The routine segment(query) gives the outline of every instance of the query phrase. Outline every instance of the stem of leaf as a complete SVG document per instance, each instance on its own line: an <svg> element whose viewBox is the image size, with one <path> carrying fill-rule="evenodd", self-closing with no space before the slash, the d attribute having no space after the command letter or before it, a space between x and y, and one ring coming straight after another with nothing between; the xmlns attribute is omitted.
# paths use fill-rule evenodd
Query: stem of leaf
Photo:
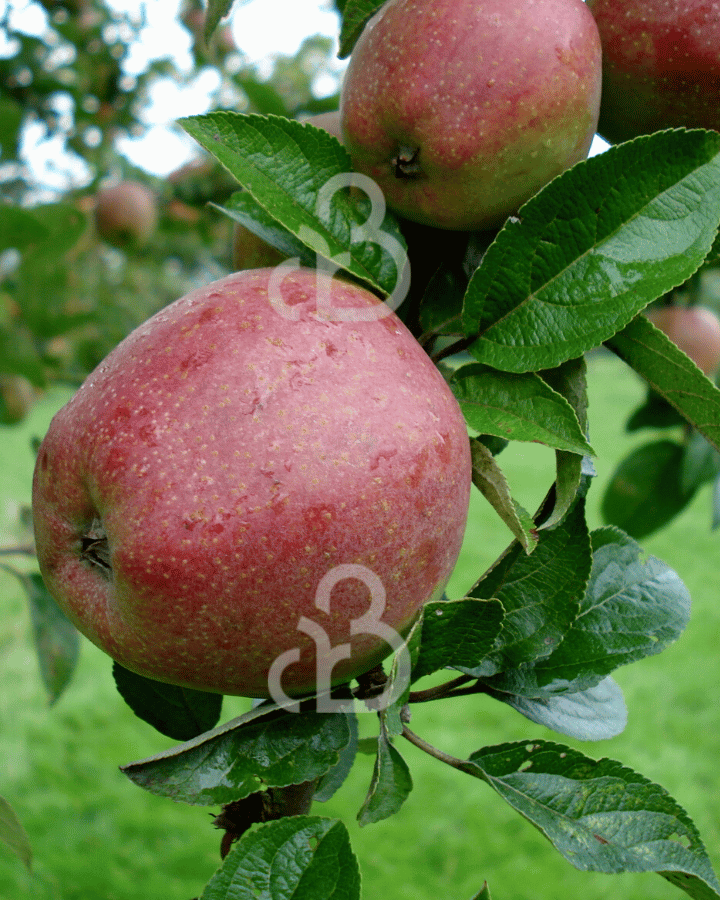
<svg viewBox="0 0 720 900"><path fill-rule="evenodd" d="M413 732L405 725L402 732L402 736L419 749L438 760L450 766L478 778L478 769L470 762L449 755L429 744Z"/></svg>
<svg viewBox="0 0 720 900"><path fill-rule="evenodd" d="M472 676L467 675L463 675L436 687L420 691L411 692L407 702L414 703L427 702L448 697L455 692L455 689L473 680Z"/></svg>

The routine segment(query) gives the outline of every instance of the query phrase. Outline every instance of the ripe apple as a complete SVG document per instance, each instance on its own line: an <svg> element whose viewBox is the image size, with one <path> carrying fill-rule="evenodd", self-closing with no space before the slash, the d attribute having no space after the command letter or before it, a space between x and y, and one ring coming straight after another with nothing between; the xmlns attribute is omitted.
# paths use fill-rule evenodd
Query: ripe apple
<svg viewBox="0 0 720 900"><path fill-rule="evenodd" d="M471 476L469 444L464 418L444 379L401 321L364 288L309 269L263 270L239 272L196 290L157 313L119 344L54 418L39 450L33 484L33 504L38 560L47 588L81 631L126 668L152 678L192 688L246 696L267 697L269 668L281 654L300 650L300 659L285 670L281 688L291 696L311 691L316 683L316 643L298 624L302 615L324 629L332 648L348 643L353 651L332 668L332 682L344 682L376 665L391 651L378 628L365 626L351 635L351 623L380 601L382 622L399 634L406 632L422 604L441 595L459 554L467 514ZM325 612L318 607L319 587L340 574ZM364 581L352 575L357 571L373 574Z"/></svg>
<svg viewBox="0 0 720 900"><path fill-rule="evenodd" d="M720 367L720 320L712 310L699 305L685 307L676 305L655 307L646 310L647 317L661 330L684 352L691 358L706 375L713 378Z"/></svg>
<svg viewBox="0 0 720 900"><path fill-rule="evenodd" d="M603 49L603 88L598 131L607 141L618 142L666 128L683 126L720 129L720 13L717 2L701 0L588 0L588 5L597 22Z"/></svg>
<svg viewBox="0 0 720 900"><path fill-rule="evenodd" d="M100 190L97 195L95 209L95 220L98 233L103 239L119 247L140 246L148 242L156 229L158 216L157 203L153 191L146 185L133 180L124 180L117 184Z"/></svg>
<svg viewBox="0 0 720 900"><path fill-rule="evenodd" d="M335 137L342 142L342 132L340 122L340 114L339 110L333 110L302 117L300 120L305 123L309 123L324 130Z"/></svg>
<svg viewBox="0 0 720 900"><path fill-rule="evenodd" d="M601 87L601 49L597 27L583 0L402 0L389 0L366 26L352 52L341 92L340 114L343 137L355 169L373 178L382 190L389 206L409 219L448 229L469 230L494 228L559 173L587 156L596 129Z"/></svg>

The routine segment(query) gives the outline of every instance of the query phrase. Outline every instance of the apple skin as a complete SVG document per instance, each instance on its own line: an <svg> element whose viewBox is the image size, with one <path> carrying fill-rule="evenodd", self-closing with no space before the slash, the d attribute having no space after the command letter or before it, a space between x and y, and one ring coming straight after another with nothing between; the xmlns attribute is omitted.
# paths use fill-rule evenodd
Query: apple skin
<svg viewBox="0 0 720 900"><path fill-rule="evenodd" d="M109 243L119 247L141 246L147 243L156 230L158 219L158 209L154 192L145 184L132 180L126 180L101 190L97 193L95 209L95 221L98 234Z"/></svg>
<svg viewBox="0 0 720 900"><path fill-rule="evenodd" d="M409 219L447 229L474 230L495 228L555 176L587 156L596 129L601 87L601 47L595 23L583 0L407 0L389 0L366 26L352 52L341 92L340 114L343 139L355 169L376 180L389 206Z"/></svg>
<svg viewBox="0 0 720 900"><path fill-rule="evenodd" d="M293 269L282 283L282 314L269 303L270 269L235 273L188 294L149 319L115 348L53 420L39 450L33 484L33 507L38 559L47 588L80 631L126 668L151 678L200 690L266 698L270 665L280 654L299 647L302 659L287 668L281 687L291 696L313 691L316 677L315 641L297 629L302 615L324 627L332 647L351 641L353 655L332 668L333 681L344 682L379 663L391 650L375 633L350 636L350 622L368 611L371 593L359 579L341 580L332 591L329 615L315 607L318 584L336 566L359 563L378 576L387 594L382 621L399 633L406 632L423 603L441 595L459 554L469 503L471 464L466 425L457 402L434 364L393 312L373 321L334 321L317 313L316 293L330 284L333 310L388 312L369 291L310 269Z"/></svg>
<svg viewBox="0 0 720 900"><path fill-rule="evenodd" d="M713 378L720 367L720 321L715 313L708 308L698 305L686 307L675 305L654 307L645 311L648 318L662 331L684 352L691 358L706 375Z"/></svg>
<svg viewBox="0 0 720 900"><path fill-rule="evenodd" d="M598 131L608 142L619 142L669 127L699 127L720 130L720 17L717 3L708 0L588 0L588 5L597 22L603 48L603 90Z"/></svg>

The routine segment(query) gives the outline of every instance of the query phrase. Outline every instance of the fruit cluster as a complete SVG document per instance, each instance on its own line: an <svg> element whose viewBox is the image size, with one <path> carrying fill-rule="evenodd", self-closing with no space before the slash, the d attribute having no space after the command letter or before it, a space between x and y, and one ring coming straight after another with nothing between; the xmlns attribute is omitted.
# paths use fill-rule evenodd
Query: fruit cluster
<svg viewBox="0 0 720 900"><path fill-rule="evenodd" d="M49 589L80 630L130 671L196 689L259 697L271 695L273 672L283 693L306 694L317 686L320 663L330 668L332 683L346 682L378 664L394 647L392 637L406 634L420 606L441 595L459 555L468 507L472 470L466 424L454 395L410 328L363 287L317 270L277 267L283 255L238 225L233 249L236 273L193 292L148 320L115 349L53 421L38 454L34 483L34 515L39 563ZM637 0L388 0L366 25L351 54L338 112L313 123L342 139L356 171L374 179L390 208L404 220L447 232L493 231L554 177L586 157L597 130L612 141L670 125L718 126L720 54L711 28L696 23L719 4ZM97 227L109 240L143 242L155 224L153 200L128 183L97 198ZM320 596L320 587L333 571L332 596Z"/></svg>

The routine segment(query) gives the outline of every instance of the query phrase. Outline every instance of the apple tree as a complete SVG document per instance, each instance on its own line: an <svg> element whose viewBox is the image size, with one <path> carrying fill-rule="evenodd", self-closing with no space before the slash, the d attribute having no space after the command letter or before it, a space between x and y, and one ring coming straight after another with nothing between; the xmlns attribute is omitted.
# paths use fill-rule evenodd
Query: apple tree
<svg viewBox="0 0 720 900"><path fill-rule="evenodd" d="M390 22L393 35L354 69L364 84L348 108L349 76L339 99L341 132L302 120L331 108L243 73L233 78L245 98L244 112L228 107L179 119L208 161L193 177L221 185L217 195L182 196L166 184L184 227L159 224L155 235L114 250L101 273L76 264L87 217L76 203L38 203L28 187L0 211L0 246L14 252L3 334L5 371L38 389L55 377L83 379L69 441L55 437L38 456L34 510L42 573L21 574L50 654L40 656L57 695L68 681L77 649L72 622L110 654L119 693L138 716L178 743L168 751L121 767L131 782L156 795L217 812L222 862L203 890L202 898L360 898L360 868L345 823L320 813L364 751L374 755L373 776L356 814L361 825L378 823L412 801L412 773L401 751L407 744L489 788L538 830L569 863L582 871L656 873L692 898L720 898L720 885L693 819L664 788L619 761L587 755L561 742L562 736L585 741L611 738L624 730L628 715L615 670L661 652L680 637L689 619L690 594L668 563L644 554L636 539L670 519L648 501L629 513L622 501L607 499L609 524L591 530L584 507L594 479L593 420L588 408L585 355L602 346L644 379L651 393L642 416L665 415L698 445L692 463L706 480L720 453L720 389L644 310L695 285L717 263L720 216L720 133L691 123L638 135L585 159L600 111L601 41L590 11L577 0L530 3L491 0L345 0L339 54L348 58ZM340 649L304 615L295 628L315 641L317 681L279 684L267 675L286 646L246 647L239 630L283 616L293 629L300 611L293 558L273 556L273 581L293 585L288 597L242 587L250 556L234 571L217 542L223 529L259 521L261 483L271 506L293 466L291 503L336 484L315 465L332 446L312 439L331 420L335 448L365 446L365 465L376 487L401 457L387 422L359 422L333 367L340 321L348 344L371 344L361 328L397 329L439 379L463 425L465 473L507 532L507 549L461 599L417 592L419 609L392 632L349 603L345 625L384 640L384 660L332 677ZM284 377L237 375L227 412L250 430L202 449L230 475L219 479L185 469L176 478L134 448L152 448L162 414L149 417L147 393L163 394L164 411L187 402L189 371L217 359L191 389L215 391L234 353L263 373L252 355L263 342L286 352ZM484 746L461 758L414 729L412 707L461 697L489 697L561 736ZM83 481L102 503L87 507L81 530L58 549L51 530L60 479L76 466L82 440L105 453L105 463ZM555 461L540 508L527 511L515 500L502 468L502 452L512 440L552 447ZM211 665L186 661L198 623L207 658L238 646L238 673L250 666L252 709L222 722L222 690ZM133 265L159 251L184 262L154 277L141 325L120 314ZM246 228L272 255L265 268L224 277L213 248L230 243L228 226ZM460 503L441 508L410 455L398 485L417 487L405 514L453 515L447 534L465 514ZM147 548L112 545L126 523L118 483L166 539ZM342 502L361 510L344 559L328 561L354 565L383 498L364 508L370 488L349 479L354 488ZM368 386L364 401L383 402L384 354L372 346L351 382ZM260 285L279 320L227 312L247 281ZM186 580L196 586L178 622L181 556L201 532L207 553ZM207 575L232 592L210 631L199 581ZM198 514L175 525L155 464L174 491L188 490ZM269 463L285 418L304 423L293 457ZM231 3L210 0L198 41L207 49ZM325 338L304 355L298 347L308 298ZM301 524L300 514L249 548L259 558ZM309 547L337 511L326 504L304 520ZM27 837L8 810L1 836L27 856ZM500 179L481 147L489 130L514 151L497 155ZM403 552L431 567L429 550L408 526ZM383 573L382 597L410 577L399 563ZM491 226L479 208L487 193L496 216L498 195L512 205ZM669 509L664 477L656 477L643 497ZM119 563L130 560L135 574L121 612ZM189 236L203 235L203 266L181 254ZM371 742L358 737L358 715L370 712L378 726ZM181 426L203 442L201 401ZM333 299L352 290L374 296L351 311ZM253 430L279 394L284 400L269 430ZM439 453L436 428L426 426L423 459ZM38 304L32 278L42 275L53 301ZM121 129L125 99L121 87L109 100ZM152 361L163 353L177 357L183 376ZM290 300L281 288L301 280L315 284ZM222 326L182 346L205 323L222 318ZM50 478L48 448L67 457ZM367 303L384 311L368 323L357 311ZM222 486L242 477L243 503ZM134 655L121 643L139 622ZM100 182L106 160L86 154ZM56 355L58 339L72 332L69 351ZM388 367L388 396L403 381ZM133 263L118 277L116 251ZM65 3L57 28L76 20ZM18 129L25 108L17 94L14 110ZM316 389L326 410L303 399ZM152 602L161 610L152 620L141 615ZM478 884L475 900L490 897L488 885ZM451 103L441 87L453 75ZM365 580L374 610L376 582ZM313 568L312 595L324 578ZM518 27L536 13L535 29Z"/></svg>

